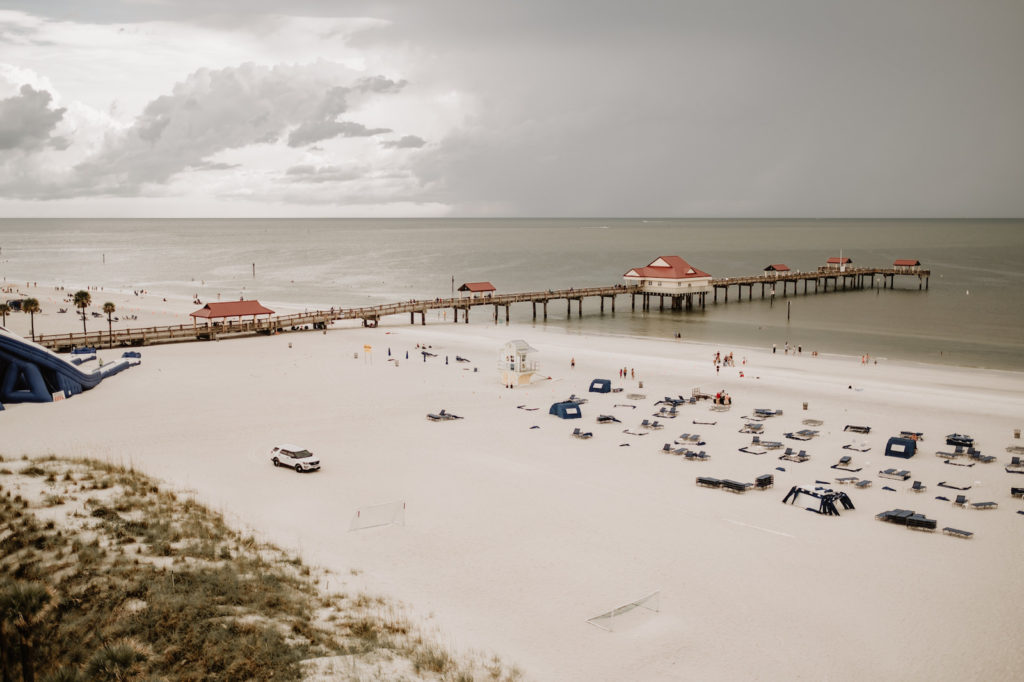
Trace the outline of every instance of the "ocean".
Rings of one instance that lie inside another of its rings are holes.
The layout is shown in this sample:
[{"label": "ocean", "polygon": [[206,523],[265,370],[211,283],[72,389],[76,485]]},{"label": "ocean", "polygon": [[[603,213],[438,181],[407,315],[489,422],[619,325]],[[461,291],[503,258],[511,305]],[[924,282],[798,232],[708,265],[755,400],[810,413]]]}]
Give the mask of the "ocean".
[{"label": "ocean", "polygon": [[[918,291],[917,278],[897,278],[896,289],[867,289],[760,299],[756,286],[753,301],[739,301],[734,287],[729,302],[691,311],[630,311],[629,297],[619,297],[616,314],[600,313],[596,298],[584,301],[583,317],[567,317],[565,305],[549,304],[549,320],[533,322],[529,304],[513,305],[512,320],[567,332],[689,339],[713,344],[758,347],[801,345],[805,351],[999,369],[1024,370],[1024,221],[921,220],[468,219],[220,220],[62,220],[0,219],[0,279],[10,283],[34,281],[77,289],[89,285],[130,292],[139,289],[189,299],[196,293],[204,301],[255,298],[272,307],[345,307],[451,295],[453,282],[491,281],[500,293],[618,284],[629,268],[646,265],[660,255],[677,255],[716,277],[759,274],[767,264],[782,263],[795,270],[813,270],[840,252],[857,266],[887,266],[900,257],[917,259],[932,272],[928,291]],[[470,324],[492,324],[492,308],[474,308]],[[396,317],[384,323],[401,324],[408,320]]]}]

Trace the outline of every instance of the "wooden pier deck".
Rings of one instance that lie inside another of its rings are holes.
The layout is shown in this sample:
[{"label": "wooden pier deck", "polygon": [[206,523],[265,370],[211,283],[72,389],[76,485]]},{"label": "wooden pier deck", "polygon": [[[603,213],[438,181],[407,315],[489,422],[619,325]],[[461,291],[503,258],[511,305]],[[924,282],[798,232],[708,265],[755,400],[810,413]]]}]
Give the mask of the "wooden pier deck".
[{"label": "wooden pier deck", "polygon": [[[76,347],[126,347],[192,341],[215,340],[255,335],[326,329],[330,323],[342,320],[361,320],[364,326],[376,326],[381,318],[409,313],[410,324],[415,324],[417,314],[421,325],[425,325],[427,311],[452,309],[454,321],[468,323],[471,307],[493,306],[493,321],[498,323],[502,307],[506,324],[510,321],[511,304],[531,303],[534,320],[541,314],[546,321],[550,302],[565,301],[567,318],[572,316],[574,301],[578,315],[582,316],[584,298],[598,298],[601,314],[608,308],[614,313],[617,296],[630,295],[630,310],[635,310],[639,296],[642,310],[649,310],[655,298],[659,299],[659,308],[664,311],[667,298],[672,310],[706,306],[707,293],[712,293],[712,302],[717,304],[719,291],[723,292],[723,303],[729,302],[729,288],[736,286],[738,301],[743,299],[743,287],[747,288],[748,300],[752,300],[754,286],[761,285],[761,298],[777,295],[779,284],[785,297],[792,282],[792,295],[797,295],[798,283],[803,282],[803,294],[827,292],[831,283],[833,291],[853,290],[876,286],[879,276],[882,288],[893,288],[896,276],[912,276],[918,279],[918,289],[927,289],[930,271],[919,268],[847,268],[843,270],[825,268],[808,272],[769,273],[747,277],[716,278],[702,291],[679,295],[645,292],[641,286],[629,285],[566,289],[492,295],[479,297],[441,298],[408,301],[352,308],[337,308],[269,317],[251,321],[227,321],[209,326],[188,324],[123,329],[112,331],[91,331],[37,336],[36,341],[51,350],[66,352]],[[813,282],[813,292],[808,291]]]}]

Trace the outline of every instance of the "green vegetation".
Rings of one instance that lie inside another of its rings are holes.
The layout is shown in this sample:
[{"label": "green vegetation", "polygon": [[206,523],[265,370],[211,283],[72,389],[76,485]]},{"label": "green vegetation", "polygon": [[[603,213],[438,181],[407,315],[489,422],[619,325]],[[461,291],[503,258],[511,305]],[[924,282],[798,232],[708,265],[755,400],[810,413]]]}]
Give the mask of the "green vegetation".
[{"label": "green vegetation", "polygon": [[326,593],[317,586],[328,576],[287,553],[230,529],[220,517],[192,499],[162,488],[142,474],[101,463],[51,458],[30,461],[19,471],[3,470],[0,481],[0,680],[56,682],[62,680],[301,680],[308,676],[329,675],[331,679],[515,680],[520,676],[516,669],[509,670],[496,658],[458,657],[418,632],[392,603],[363,593]]}]

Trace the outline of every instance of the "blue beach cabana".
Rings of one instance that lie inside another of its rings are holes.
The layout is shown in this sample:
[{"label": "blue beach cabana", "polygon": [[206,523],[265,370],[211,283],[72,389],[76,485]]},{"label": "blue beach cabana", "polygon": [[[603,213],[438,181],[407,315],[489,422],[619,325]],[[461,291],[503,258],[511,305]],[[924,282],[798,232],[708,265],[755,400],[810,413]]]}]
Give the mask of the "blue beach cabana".
[{"label": "blue beach cabana", "polygon": [[549,410],[549,414],[555,415],[562,419],[575,419],[583,417],[581,411],[579,404],[569,401],[553,403]]},{"label": "blue beach cabana", "polygon": [[611,381],[606,379],[595,379],[590,383],[589,392],[604,393],[611,393]]},{"label": "blue beach cabana", "polygon": [[887,443],[885,451],[885,456],[892,456],[908,459],[915,455],[917,442],[912,439],[897,437],[890,437]]}]

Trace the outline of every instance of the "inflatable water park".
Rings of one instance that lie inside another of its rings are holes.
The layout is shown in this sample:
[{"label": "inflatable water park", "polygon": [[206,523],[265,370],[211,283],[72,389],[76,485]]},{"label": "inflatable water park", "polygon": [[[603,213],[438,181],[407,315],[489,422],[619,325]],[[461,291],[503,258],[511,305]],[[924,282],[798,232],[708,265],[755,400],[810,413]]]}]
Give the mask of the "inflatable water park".
[{"label": "inflatable water park", "polygon": [[[69,360],[0,326],[0,410],[4,410],[4,404],[51,402],[68,398],[95,387],[103,380],[141,363],[140,354],[136,352],[125,352],[118,361],[104,364],[97,360],[95,348],[80,348],[72,352]],[[91,361],[98,364],[90,371],[82,367]]]}]

